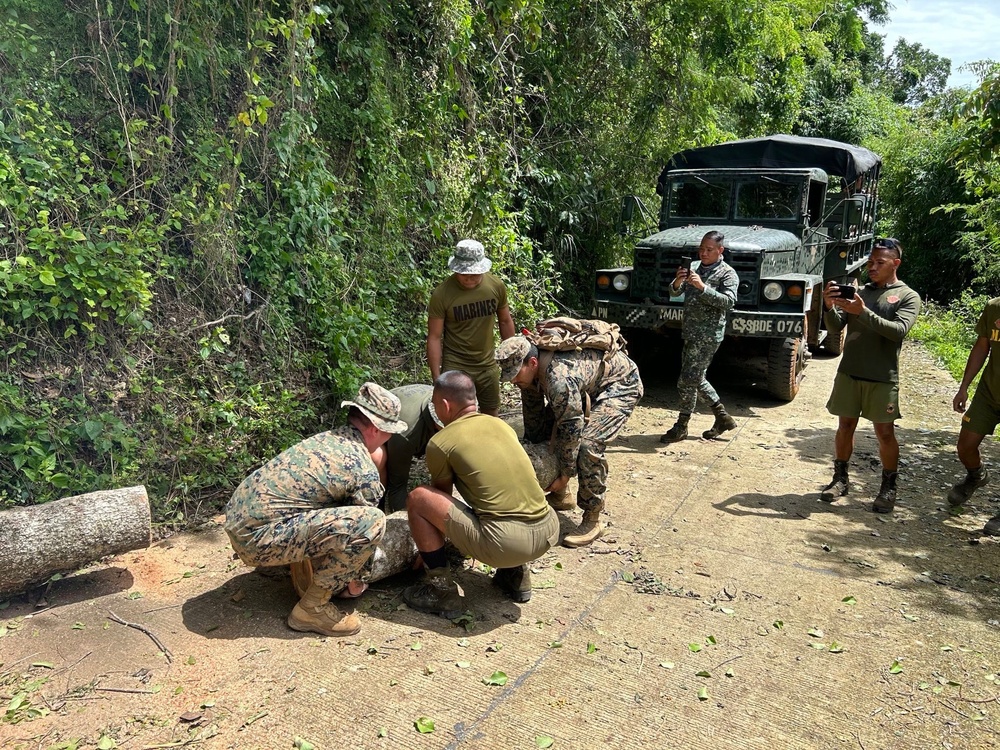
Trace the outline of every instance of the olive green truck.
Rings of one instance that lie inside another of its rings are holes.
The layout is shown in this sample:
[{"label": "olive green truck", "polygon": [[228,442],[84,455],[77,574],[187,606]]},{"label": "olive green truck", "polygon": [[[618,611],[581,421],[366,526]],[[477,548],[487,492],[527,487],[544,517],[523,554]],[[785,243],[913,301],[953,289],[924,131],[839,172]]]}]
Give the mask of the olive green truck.
[{"label": "olive green truck", "polygon": [[[821,346],[831,354],[840,354],[844,335],[827,335],[823,322],[822,289],[828,280],[846,281],[860,276],[873,246],[881,158],[865,148],[825,139],[778,135],[686,150],[672,156],[658,178],[657,193],[662,196],[657,232],[637,242],[630,267],[601,269],[596,272],[593,316],[625,327],[665,332],[680,328],[683,317],[683,298],[672,298],[669,287],[683,258],[696,258],[702,236],[711,229],[725,234],[726,260],[740,276],[735,306],[728,314],[726,334],[766,356],[767,390],[777,398],[788,402],[797,395],[810,351]],[[622,226],[646,210],[639,199],[630,195],[622,201]]]}]

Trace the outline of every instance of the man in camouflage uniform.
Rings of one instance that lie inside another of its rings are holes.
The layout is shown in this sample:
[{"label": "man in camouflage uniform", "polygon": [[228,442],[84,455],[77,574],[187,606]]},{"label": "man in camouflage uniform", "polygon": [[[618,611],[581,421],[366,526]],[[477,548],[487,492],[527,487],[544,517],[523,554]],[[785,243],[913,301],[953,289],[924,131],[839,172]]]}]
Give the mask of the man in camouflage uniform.
[{"label": "man in camouflage uniform", "polygon": [[737,425],[734,419],[728,414],[717,393],[706,377],[707,370],[724,337],[726,325],[726,313],[735,305],[739,280],[736,271],[722,259],[724,236],[714,229],[703,236],[699,249],[699,265],[696,270],[679,267],[671,287],[671,296],[684,295],[684,314],[682,328],[684,343],[681,368],[677,386],[680,400],[680,408],[676,423],[661,438],[661,442],[670,443],[685,439],[688,435],[688,425],[691,415],[696,407],[699,394],[710,404],[715,417],[714,425],[702,434],[705,439],[713,439],[725,431],[735,429]]},{"label": "man in camouflage uniform", "polygon": [[344,598],[354,597],[349,585],[362,579],[384,530],[385,516],[376,506],[384,492],[372,455],[393,435],[406,429],[407,425],[399,419],[400,404],[395,395],[373,383],[364,383],[354,401],[344,401],[342,406],[350,406],[348,425],[315,435],[289,448],[250,475],[239,485],[226,507],[226,530],[238,557],[250,566],[275,566],[311,560],[313,571],[313,581],[287,618],[289,628],[332,636],[352,635],[361,629],[357,614],[343,614],[329,599],[339,591]]},{"label": "man in camouflage uniform", "polygon": [[604,352],[594,349],[542,353],[541,365],[539,350],[522,335],[506,339],[498,348],[496,356],[501,368],[501,381],[511,381],[521,389],[526,441],[535,443],[549,440],[559,464],[560,475],[547,489],[551,497],[560,497],[572,475],[578,477],[577,505],[584,511],[583,520],[576,534],[566,536],[562,543],[570,548],[589,545],[602,534],[600,515],[604,508],[608,467],[604,447],[623,427],[643,393],[643,387],[636,364],[622,352],[618,352],[605,362]]}]

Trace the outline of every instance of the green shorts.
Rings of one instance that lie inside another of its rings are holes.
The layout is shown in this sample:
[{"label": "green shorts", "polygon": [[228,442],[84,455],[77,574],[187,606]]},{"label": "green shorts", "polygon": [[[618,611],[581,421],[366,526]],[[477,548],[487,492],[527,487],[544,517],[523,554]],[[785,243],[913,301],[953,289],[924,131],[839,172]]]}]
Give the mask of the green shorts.
[{"label": "green shorts", "polygon": [[500,401],[500,370],[498,365],[485,366],[480,368],[463,367],[444,361],[442,371],[455,370],[460,370],[467,373],[474,380],[479,408],[481,412],[499,411]]},{"label": "green shorts", "polygon": [[891,423],[901,417],[898,402],[898,384],[891,383],[860,380],[843,373],[837,372],[833,388],[827,404],[828,411],[835,416],[849,418],[863,417],[874,423]]},{"label": "green shorts", "polygon": [[539,521],[529,522],[491,518],[480,519],[469,506],[455,499],[445,523],[445,531],[448,538],[462,553],[495,568],[515,567],[537,559],[559,542],[559,518],[550,507],[546,516]]},{"label": "green shorts", "polygon": [[977,434],[986,436],[992,435],[997,425],[1000,421],[1000,409],[997,404],[985,395],[981,390],[977,390],[969,407],[962,417],[962,428]]}]

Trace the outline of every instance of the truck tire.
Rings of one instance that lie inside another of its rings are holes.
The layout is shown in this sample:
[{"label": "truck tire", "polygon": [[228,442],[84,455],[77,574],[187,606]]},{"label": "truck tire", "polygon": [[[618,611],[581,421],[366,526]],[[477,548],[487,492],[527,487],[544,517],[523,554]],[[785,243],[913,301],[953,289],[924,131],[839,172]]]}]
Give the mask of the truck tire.
[{"label": "truck tire", "polygon": [[835,356],[842,354],[846,335],[846,326],[840,329],[839,335],[828,331],[827,336],[824,340],[823,345],[823,349],[828,353]]},{"label": "truck tire", "polygon": [[792,338],[771,339],[768,354],[768,375],[767,384],[769,393],[783,401],[792,401],[798,393],[808,357],[807,341],[808,335],[804,332],[800,337]]}]

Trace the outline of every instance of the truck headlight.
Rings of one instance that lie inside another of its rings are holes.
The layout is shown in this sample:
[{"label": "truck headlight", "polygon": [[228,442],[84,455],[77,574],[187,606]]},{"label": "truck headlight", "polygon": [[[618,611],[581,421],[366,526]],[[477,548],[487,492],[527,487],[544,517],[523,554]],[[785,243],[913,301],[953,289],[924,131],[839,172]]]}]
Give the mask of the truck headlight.
[{"label": "truck headlight", "polygon": [[776,301],[782,297],[784,293],[784,289],[781,283],[771,281],[767,283],[763,288],[763,294],[766,299],[770,301]]},{"label": "truck headlight", "polygon": [[617,291],[622,292],[628,289],[630,282],[629,276],[625,274],[618,274],[613,277],[612,284]]},{"label": "truck headlight", "polygon": [[605,290],[609,288],[611,282],[610,277],[606,274],[601,274],[597,276],[596,283],[598,289]]}]

